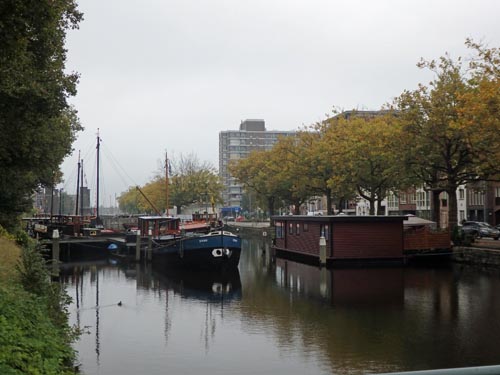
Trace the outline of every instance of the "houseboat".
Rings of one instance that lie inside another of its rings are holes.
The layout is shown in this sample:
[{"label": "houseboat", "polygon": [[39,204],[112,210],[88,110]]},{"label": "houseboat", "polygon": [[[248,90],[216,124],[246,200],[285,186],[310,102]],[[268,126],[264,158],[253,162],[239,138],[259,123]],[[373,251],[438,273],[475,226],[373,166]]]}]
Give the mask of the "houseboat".
[{"label": "houseboat", "polygon": [[404,216],[350,216],[346,215],[326,216],[291,216],[273,216],[271,219],[275,229],[275,237],[273,241],[273,248],[277,255],[288,256],[296,256],[317,263],[329,265],[358,264],[403,264],[405,259],[404,254],[403,222],[408,218]]},{"label": "houseboat", "polygon": [[172,268],[190,268],[214,270],[238,267],[241,250],[241,238],[231,232],[211,227],[210,223],[192,221],[183,223],[179,217],[145,216],[138,219],[139,234],[146,235],[151,235],[154,244],[152,250],[153,264],[163,267]]}]

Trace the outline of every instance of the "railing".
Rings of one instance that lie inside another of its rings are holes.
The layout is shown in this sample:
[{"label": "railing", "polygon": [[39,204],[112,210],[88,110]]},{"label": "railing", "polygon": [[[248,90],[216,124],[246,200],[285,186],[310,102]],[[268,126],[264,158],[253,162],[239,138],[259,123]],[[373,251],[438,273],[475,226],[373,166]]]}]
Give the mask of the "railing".
[{"label": "railing", "polygon": [[413,229],[405,230],[404,235],[404,250],[413,250],[436,249],[447,249],[451,248],[450,231],[436,232],[424,227],[425,228]]}]

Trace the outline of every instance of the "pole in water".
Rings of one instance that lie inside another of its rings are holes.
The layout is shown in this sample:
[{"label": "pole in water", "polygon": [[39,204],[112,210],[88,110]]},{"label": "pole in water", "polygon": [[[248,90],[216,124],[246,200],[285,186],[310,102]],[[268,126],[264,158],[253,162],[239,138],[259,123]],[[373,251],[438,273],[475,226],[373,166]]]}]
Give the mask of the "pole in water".
[{"label": "pole in water", "polygon": [[136,261],[140,261],[140,257],[141,241],[141,231],[139,230],[137,230],[136,241]]}]

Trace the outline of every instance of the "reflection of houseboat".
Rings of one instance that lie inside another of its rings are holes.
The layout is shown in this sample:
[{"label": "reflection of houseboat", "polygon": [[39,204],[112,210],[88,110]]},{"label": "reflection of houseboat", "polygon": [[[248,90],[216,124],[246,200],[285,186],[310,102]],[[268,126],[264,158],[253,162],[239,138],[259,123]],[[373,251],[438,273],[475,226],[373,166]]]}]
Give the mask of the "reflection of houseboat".
[{"label": "reflection of houseboat", "polygon": [[271,217],[275,227],[275,240],[274,245],[277,255],[295,255],[333,265],[349,263],[359,264],[374,263],[400,263],[404,262],[403,247],[403,222],[406,218],[402,216],[347,216],[277,216]]},{"label": "reflection of houseboat", "polygon": [[225,300],[237,299],[241,298],[241,282],[238,268],[234,268],[222,272],[182,270],[169,270],[162,272],[154,272],[155,279],[158,279],[160,286],[168,290],[172,290],[186,298],[205,301],[218,302]]},{"label": "reflection of houseboat", "polygon": [[368,305],[372,306],[377,305],[383,307],[404,306],[404,267],[389,267],[339,268],[331,269],[321,268],[284,259],[278,258],[276,262],[275,278],[279,286],[286,289],[295,294],[299,294],[314,300],[326,300],[337,306],[354,307]]},{"label": "reflection of houseboat", "polygon": [[188,222],[184,223],[177,217],[147,216],[138,219],[140,233],[151,234],[154,242],[152,253],[154,264],[169,267],[178,267],[214,269],[238,267],[241,250],[241,241],[240,237],[230,232],[221,230],[211,230],[211,226],[205,222]]}]

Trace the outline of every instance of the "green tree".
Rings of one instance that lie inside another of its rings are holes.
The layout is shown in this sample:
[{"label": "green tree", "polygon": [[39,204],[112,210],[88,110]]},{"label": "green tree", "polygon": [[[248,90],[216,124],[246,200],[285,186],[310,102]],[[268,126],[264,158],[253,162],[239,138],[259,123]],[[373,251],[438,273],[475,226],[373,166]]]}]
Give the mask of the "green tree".
[{"label": "green tree", "polygon": [[[201,163],[193,153],[188,155],[182,155],[177,159],[171,160],[169,169],[173,172],[169,177],[168,193],[169,199],[169,214],[172,206],[176,206],[178,211],[177,213],[181,213],[183,207],[196,203],[201,203],[209,205],[222,202],[221,194],[223,186],[214,168],[208,163]],[[147,199],[138,191],[137,187],[131,187],[119,197],[119,204],[121,209],[130,213],[139,212],[156,213],[156,209],[162,213],[166,211],[167,203],[167,191],[165,169],[165,163],[157,174],[150,182],[139,188]]]},{"label": "green tree", "polygon": [[269,177],[273,182],[277,193],[281,200],[290,205],[294,206],[294,214],[300,214],[300,206],[315,194],[314,186],[309,182],[311,182],[306,156],[308,150],[304,145],[304,137],[307,133],[300,131],[296,137],[288,137],[280,138],[271,151],[271,154],[269,158],[271,174]]},{"label": "green tree", "polygon": [[486,49],[467,40],[467,46],[476,50],[476,58],[471,60],[466,69],[461,58],[454,60],[448,56],[443,56],[437,61],[421,61],[418,67],[431,69],[436,76],[429,86],[420,85],[415,91],[406,91],[396,99],[396,106],[400,111],[399,117],[403,124],[408,169],[423,182],[433,192],[433,219],[439,223],[439,194],[444,191],[448,193],[449,201],[449,227],[453,228],[457,223],[457,204],[456,191],[459,185],[488,178],[498,172],[499,158],[499,136],[500,128],[498,119],[499,87],[498,72],[499,68],[498,49]]},{"label": "green tree", "polygon": [[324,138],[326,143],[330,146],[325,152],[331,160],[335,160],[335,172],[329,181],[332,186],[343,186],[343,191],[350,192],[354,188],[357,193],[370,203],[370,215],[381,214],[381,203],[390,190],[396,190],[404,181],[404,168],[399,147],[401,140],[401,133],[399,124],[392,114],[382,114],[368,117],[364,116],[359,116],[354,113],[349,118],[337,117],[330,120],[330,126],[326,129]]},{"label": "green tree", "polygon": [[76,94],[77,73],[65,73],[66,50],[64,44],[67,30],[76,28],[82,17],[73,0],[44,0],[38,1],[16,0],[5,0],[0,3],[0,135],[0,225],[12,226],[15,218],[31,206],[30,196],[39,185],[52,185],[54,176],[63,158],[71,152],[71,146],[80,127],[75,110],[68,102],[68,98]]},{"label": "green tree", "polygon": [[264,200],[270,215],[274,215],[275,204],[278,198],[278,193],[276,188],[277,178],[273,177],[272,160],[271,162],[272,151],[260,150],[255,150],[249,153],[247,158],[242,159],[232,162],[229,166],[230,173],[242,183],[244,188],[248,194],[252,194],[256,193],[260,200]]}]

